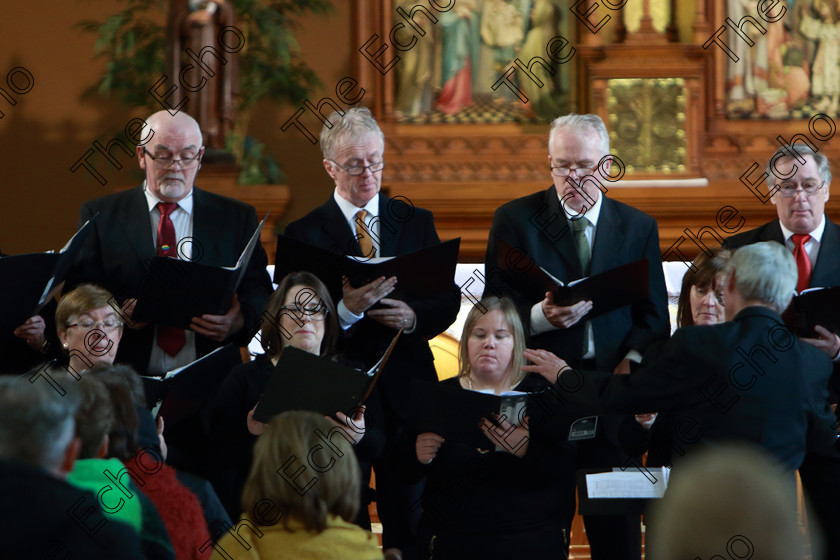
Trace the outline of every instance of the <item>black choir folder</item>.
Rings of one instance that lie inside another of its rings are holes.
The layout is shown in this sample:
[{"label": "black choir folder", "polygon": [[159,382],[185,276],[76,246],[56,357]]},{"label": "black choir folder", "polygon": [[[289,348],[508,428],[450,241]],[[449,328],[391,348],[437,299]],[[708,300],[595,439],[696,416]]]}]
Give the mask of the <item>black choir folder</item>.
[{"label": "black choir folder", "polygon": [[213,400],[221,384],[232,367],[241,361],[240,349],[232,344],[227,344],[184,366],[168,372],[164,377],[142,377],[146,396],[147,408],[152,409],[155,416],[159,413],[164,419],[168,428],[176,426],[184,420],[198,413],[208,413]]},{"label": "black choir folder", "polygon": [[253,419],[267,424],[276,415],[289,410],[312,410],[328,416],[334,416],[339,410],[352,417],[355,409],[368,398],[403,329],[397,331],[391,343],[381,358],[371,369],[366,372],[355,369],[347,365],[288,346],[284,348],[254,412]]},{"label": "black choir folder", "polygon": [[515,248],[497,236],[496,241],[498,248],[498,265],[506,275],[515,277],[518,285],[522,285],[525,293],[531,297],[543,299],[546,292],[552,292],[556,305],[569,306],[584,300],[592,301],[594,307],[587,315],[587,319],[618,309],[649,297],[649,262],[647,258],[628,263],[600,273],[564,284],[541,267],[519,248]]},{"label": "black choir folder", "polygon": [[30,317],[38,313],[61,286],[80,251],[84,240],[91,229],[90,224],[96,219],[94,214],[70,239],[58,253],[53,252],[25,254],[0,258],[0,284],[3,288],[0,297],[0,323],[4,332],[9,332],[23,323]]},{"label": "black choir folder", "polygon": [[274,282],[278,283],[288,273],[301,270],[313,273],[323,281],[336,302],[342,297],[342,275],[348,277],[351,286],[358,288],[380,277],[396,276],[398,280],[394,291],[386,297],[408,301],[450,292],[456,289],[454,280],[460,244],[460,237],[396,257],[367,258],[346,256],[333,250],[328,250],[279,234],[275,264]]},{"label": "black choir folder", "polygon": [[188,329],[192,318],[205,314],[222,315],[229,310],[233,297],[243,278],[252,254],[259,240],[261,231],[267,217],[268,212],[244,248],[236,264],[231,267],[217,267],[194,261],[181,260],[171,257],[154,256],[143,280],[132,319],[141,322],[149,322]]},{"label": "black choir folder", "polygon": [[814,325],[819,325],[835,333],[840,332],[840,286],[828,288],[813,288],[805,290],[800,294],[793,297],[791,306],[794,312],[793,327],[798,336],[811,338],[817,336],[814,330]]},{"label": "black choir folder", "polygon": [[498,414],[514,425],[520,425],[525,414],[525,407],[530,394],[514,391],[498,395],[468,390],[444,384],[411,380],[411,411],[409,424],[415,433],[433,432],[447,439],[479,449],[491,449],[495,446],[479,427],[480,419],[485,417],[495,422],[494,414]]}]

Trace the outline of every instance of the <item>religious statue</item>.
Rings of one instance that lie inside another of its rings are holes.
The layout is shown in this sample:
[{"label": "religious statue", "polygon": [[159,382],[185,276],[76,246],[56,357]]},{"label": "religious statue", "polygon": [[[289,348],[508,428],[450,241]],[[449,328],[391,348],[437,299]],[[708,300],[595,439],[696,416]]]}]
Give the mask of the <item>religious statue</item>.
[{"label": "religious statue", "polygon": [[178,87],[168,102],[174,107],[186,96],[190,99],[182,108],[198,121],[202,131],[204,144],[209,149],[224,150],[227,134],[233,129],[235,121],[235,100],[238,93],[238,74],[237,57],[225,51],[218,43],[219,31],[225,26],[234,25],[234,8],[228,0],[172,0],[169,13],[168,32],[167,73],[174,82],[191,85],[195,92],[186,87]]}]

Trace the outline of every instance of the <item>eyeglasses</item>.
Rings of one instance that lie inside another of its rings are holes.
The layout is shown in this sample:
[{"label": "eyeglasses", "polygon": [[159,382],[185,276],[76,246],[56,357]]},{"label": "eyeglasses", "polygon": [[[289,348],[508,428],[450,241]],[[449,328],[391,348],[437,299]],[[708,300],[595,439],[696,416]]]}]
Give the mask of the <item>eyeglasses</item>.
[{"label": "eyeglasses", "polygon": [[280,310],[288,311],[295,314],[300,317],[307,316],[314,321],[321,321],[325,319],[329,311],[329,309],[323,304],[305,307],[295,304],[291,305],[280,306]]},{"label": "eyeglasses", "polygon": [[373,173],[375,173],[383,170],[385,165],[384,160],[364,166],[356,165],[346,167],[339,164],[333,160],[329,160],[337,166],[345,171],[352,176],[359,176],[363,174],[367,168]]},{"label": "eyeglasses", "polygon": [[183,157],[179,159],[175,159],[171,154],[154,156],[143,147],[143,151],[158,167],[167,168],[171,168],[175,163],[179,163],[182,169],[190,169],[198,165],[201,158],[201,154],[200,152],[195,156],[187,158]]},{"label": "eyeglasses", "polygon": [[799,193],[799,187],[807,195],[813,195],[824,186],[824,182],[818,184],[815,182],[808,182],[798,186],[793,183],[780,183],[777,185],[779,194],[784,197],[789,198],[795,197],[798,191]]},{"label": "eyeglasses", "polygon": [[569,176],[573,172],[577,172],[577,176],[587,175],[595,171],[599,167],[599,163],[594,165],[595,166],[589,167],[584,166],[580,167],[556,166],[551,166],[551,171],[554,176],[563,177]]},{"label": "eyeglasses", "polygon": [[76,323],[67,325],[66,328],[80,327],[85,330],[89,331],[93,329],[101,326],[102,330],[106,332],[112,332],[123,326],[122,322],[112,319],[105,320],[107,321],[96,322],[88,320],[84,320]]}]

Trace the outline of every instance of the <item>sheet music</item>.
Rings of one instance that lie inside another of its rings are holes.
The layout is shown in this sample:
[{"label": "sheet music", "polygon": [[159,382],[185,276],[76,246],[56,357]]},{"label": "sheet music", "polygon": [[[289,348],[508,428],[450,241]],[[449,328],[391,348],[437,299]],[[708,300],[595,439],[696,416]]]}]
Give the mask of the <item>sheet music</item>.
[{"label": "sheet music", "polygon": [[642,470],[636,469],[628,469],[604,473],[586,474],[587,493],[589,498],[663,498],[670,472],[670,467],[662,467]]}]

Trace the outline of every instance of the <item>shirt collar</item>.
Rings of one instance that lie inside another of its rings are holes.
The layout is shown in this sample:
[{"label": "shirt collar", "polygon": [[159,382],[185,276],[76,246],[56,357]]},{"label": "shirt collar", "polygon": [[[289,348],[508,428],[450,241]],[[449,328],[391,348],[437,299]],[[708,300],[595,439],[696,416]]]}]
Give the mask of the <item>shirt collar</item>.
[{"label": "shirt collar", "polygon": [[[589,222],[596,228],[602,206],[603,194],[599,192],[599,195],[596,201],[593,205],[584,215]],[[576,216],[577,212],[567,207],[566,206],[563,201],[559,196],[561,207],[564,211],[568,221],[570,216]]]},{"label": "shirt collar", "polygon": [[[159,202],[163,202],[153,194],[147,186],[145,180],[143,183],[143,191],[146,198],[149,213],[156,207]],[[194,189],[190,189],[189,194],[184,198],[176,203],[178,206],[190,215],[192,214],[194,201],[193,197]]]},{"label": "shirt collar", "polygon": [[371,217],[375,217],[378,215],[379,203],[379,192],[362,208],[356,206],[339,195],[337,188],[334,191],[334,198],[346,220],[352,223],[354,220],[356,215],[360,209],[364,209]]},{"label": "shirt collar", "polygon": [[[826,220],[824,213],[819,224],[810,234],[811,238],[818,243],[820,244],[822,236],[824,232]],[[784,240],[787,242],[791,237],[794,233],[785,227],[780,220],[779,222],[783,235]]]}]

